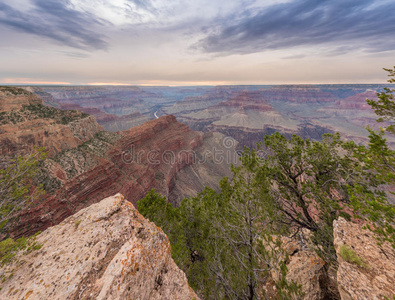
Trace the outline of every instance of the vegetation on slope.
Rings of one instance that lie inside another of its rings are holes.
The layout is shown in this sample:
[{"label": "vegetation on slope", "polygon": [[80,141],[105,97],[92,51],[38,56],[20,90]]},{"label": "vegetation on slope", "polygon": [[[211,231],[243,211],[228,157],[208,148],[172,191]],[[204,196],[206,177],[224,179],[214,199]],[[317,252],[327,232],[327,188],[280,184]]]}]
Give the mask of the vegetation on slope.
[{"label": "vegetation on slope", "polygon": [[[245,148],[241,160],[241,166],[232,168],[234,178],[221,180],[219,193],[207,188],[196,197],[183,200],[180,207],[175,208],[161,196],[152,191],[138,202],[138,209],[146,217],[153,221],[165,231],[171,241],[174,260],[186,273],[192,287],[205,299],[255,299],[264,297],[262,287],[267,281],[272,270],[279,270],[282,275],[276,283],[279,299],[287,299],[300,296],[300,288],[295,283],[286,281],[286,258],[278,237],[282,235],[294,236],[308,229],[313,248],[327,264],[328,268],[336,268],[336,257],[333,242],[333,221],[341,215],[349,220],[358,218],[363,220],[367,227],[376,232],[379,241],[388,241],[395,247],[395,231],[394,227],[395,207],[388,202],[386,193],[382,189],[382,184],[393,184],[394,174],[394,151],[389,148],[384,137],[385,129],[375,132],[369,128],[370,142],[368,146],[358,145],[351,141],[342,141],[339,134],[325,135],[322,141],[317,142],[294,135],[290,140],[278,133],[264,137],[265,157],[258,157],[256,150]],[[394,117],[393,90],[386,89],[376,106],[369,102],[388,121]],[[395,69],[390,71],[390,76],[394,76]],[[392,133],[391,125],[386,131]]]},{"label": "vegetation on slope", "polygon": [[34,150],[28,155],[24,156],[19,156],[15,159],[5,168],[0,170],[0,229],[4,227],[9,218],[12,217],[15,212],[24,208],[34,201],[34,200],[43,195],[44,191],[42,185],[34,185],[34,179],[38,172],[38,168],[40,164],[46,157],[46,153],[42,147]]},{"label": "vegetation on slope", "polygon": [[355,264],[363,268],[368,268],[368,264],[360,257],[358,255],[350,246],[344,244],[340,247],[340,251],[339,252],[342,258],[346,261],[350,263]]},{"label": "vegetation on slope", "polygon": [[24,237],[15,240],[11,238],[8,238],[0,242],[0,267],[7,263],[11,262],[17,253],[21,251],[25,251],[25,254],[29,253],[32,251],[40,249],[43,245],[36,243],[36,236],[41,232],[37,232],[36,234],[28,238]]},{"label": "vegetation on slope", "polygon": [[89,116],[89,115],[80,111],[74,110],[67,111],[58,109],[40,104],[34,105],[24,105],[21,110],[14,110],[0,113],[0,124],[15,124],[23,122],[28,120],[43,119],[47,119],[54,120],[56,124],[61,124],[65,125],[73,121],[85,118]]}]

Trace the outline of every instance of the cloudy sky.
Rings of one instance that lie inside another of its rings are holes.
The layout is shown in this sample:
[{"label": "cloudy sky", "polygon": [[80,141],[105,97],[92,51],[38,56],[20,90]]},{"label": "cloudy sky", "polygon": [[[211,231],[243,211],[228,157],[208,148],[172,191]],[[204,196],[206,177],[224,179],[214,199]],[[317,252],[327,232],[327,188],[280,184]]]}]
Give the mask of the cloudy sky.
[{"label": "cloudy sky", "polygon": [[387,78],[382,68],[395,66],[395,0],[166,0],[0,0],[0,83],[6,84],[43,83],[82,84],[98,84],[102,83],[160,85],[312,83],[385,83]]}]

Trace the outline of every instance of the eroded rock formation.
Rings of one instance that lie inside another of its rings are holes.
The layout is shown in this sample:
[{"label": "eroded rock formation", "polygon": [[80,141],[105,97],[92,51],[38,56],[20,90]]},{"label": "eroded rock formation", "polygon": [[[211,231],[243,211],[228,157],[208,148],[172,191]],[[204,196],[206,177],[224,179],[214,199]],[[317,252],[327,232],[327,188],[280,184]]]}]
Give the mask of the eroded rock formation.
[{"label": "eroded rock formation", "polygon": [[193,163],[188,154],[203,143],[203,134],[191,131],[187,126],[176,121],[175,116],[166,116],[120,133],[101,132],[93,138],[79,147],[64,151],[46,161],[46,170],[43,175],[47,192],[46,198],[39,199],[26,211],[21,212],[16,223],[12,224],[14,236],[28,235],[58,223],[80,209],[118,192],[124,194],[127,200],[134,204],[153,188],[167,197],[171,192],[171,183],[176,173],[186,166]]},{"label": "eroded rock formation", "polygon": [[42,100],[32,93],[20,88],[10,87],[0,87],[0,156],[14,156],[28,152],[34,147],[45,147],[49,153],[49,156],[53,157],[60,152],[74,148],[89,140],[97,133],[103,129],[96,121],[93,117],[78,111],[64,111],[51,107],[44,106]]}]

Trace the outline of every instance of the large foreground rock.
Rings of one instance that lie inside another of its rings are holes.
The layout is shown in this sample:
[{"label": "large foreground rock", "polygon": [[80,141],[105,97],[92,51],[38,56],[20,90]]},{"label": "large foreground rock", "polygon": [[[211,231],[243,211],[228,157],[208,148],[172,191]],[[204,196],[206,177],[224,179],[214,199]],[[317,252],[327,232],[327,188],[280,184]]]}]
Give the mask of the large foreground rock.
[{"label": "large foreground rock", "polygon": [[[334,224],[334,242],[338,258],[339,266],[337,274],[338,287],[342,300],[356,299],[361,300],[365,299],[369,300],[382,299],[392,299],[395,294],[395,251],[388,243],[384,243],[381,247],[377,245],[377,241],[371,231],[362,229],[360,225],[349,222],[340,217]],[[349,245],[361,259],[362,258],[368,265],[365,269],[349,262],[343,259],[339,252],[342,245]]]},{"label": "large foreground rock", "polygon": [[37,242],[43,245],[40,250],[36,250],[29,254],[18,254],[12,264],[6,266],[0,269],[0,274],[3,278],[7,278],[0,286],[0,299],[129,299],[199,299],[189,286],[185,275],[176,265],[171,257],[171,249],[168,239],[161,229],[141,216],[130,202],[125,200],[121,194],[117,194],[87,208],[68,218],[58,225],[47,229],[37,237]]}]

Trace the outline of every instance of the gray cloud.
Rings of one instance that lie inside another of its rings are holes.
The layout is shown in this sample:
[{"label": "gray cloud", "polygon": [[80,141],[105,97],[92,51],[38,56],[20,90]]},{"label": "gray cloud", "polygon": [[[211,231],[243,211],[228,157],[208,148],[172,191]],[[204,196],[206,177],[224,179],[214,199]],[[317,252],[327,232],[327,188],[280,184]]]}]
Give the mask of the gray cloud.
[{"label": "gray cloud", "polygon": [[208,53],[231,54],[246,54],[275,49],[283,49],[298,46],[319,45],[339,47],[331,54],[341,53],[345,50],[350,51],[357,49],[362,49],[367,52],[375,52],[395,50],[395,1],[355,0],[295,0],[288,3],[276,4],[260,9],[248,9],[227,18],[218,21],[201,41],[194,46]]},{"label": "gray cloud", "polygon": [[18,31],[43,37],[53,40],[63,45],[84,50],[90,50],[99,49],[104,50],[108,48],[108,45],[103,34],[95,32],[92,27],[101,23],[92,16],[86,13],[79,12],[68,8],[69,0],[33,0],[34,8],[28,12],[24,12],[20,11],[15,8],[0,2],[0,25],[2,25]]},{"label": "gray cloud", "polygon": [[297,55],[292,55],[281,58],[283,59],[301,59],[306,57],[306,55],[302,54],[295,54]]}]

